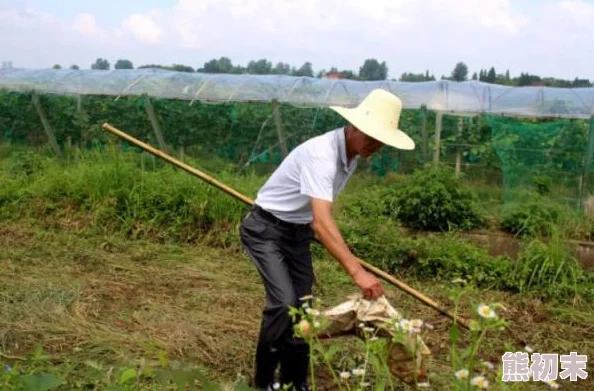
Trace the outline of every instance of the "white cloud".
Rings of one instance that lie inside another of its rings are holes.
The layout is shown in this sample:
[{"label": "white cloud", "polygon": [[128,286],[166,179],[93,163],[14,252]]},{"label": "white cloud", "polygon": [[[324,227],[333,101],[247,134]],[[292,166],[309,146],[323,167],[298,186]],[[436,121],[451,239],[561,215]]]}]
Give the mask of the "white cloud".
[{"label": "white cloud", "polygon": [[[14,4],[20,0],[0,0],[0,47],[6,60],[17,60],[28,66],[47,66],[57,62],[86,64],[98,57],[109,57],[112,63],[118,58],[128,58],[138,65],[146,63],[181,63],[197,67],[214,57],[227,56],[236,64],[247,65],[247,61],[265,58],[275,63],[280,60],[298,68],[306,61],[313,62],[314,71],[335,67],[357,71],[366,58],[373,57],[388,64],[390,77],[397,78],[404,72],[429,72],[438,77],[449,74],[459,60],[468,64],[470,73],[493,66],[502,74],[508,68],[512,75],[529,72],[545,76],[594,78],[590,65],[594,60],[594,6],[584,0],[549,0],[518,8],[518,0],[364,0],[185,0],[178,0],[169,8],[139,10],[116,21],[81,12],[68,21]],[[139,41],[152,46],[137,45]]]},{"label": "white cloud", "polygon": [[32,8],[28,7],[22,10],[13,7],[11,8],[0,9],[0,25],[8,26],[12,26],[20,28],[27,28],[32,27],[40,23],[43,24],[55,24],[55,18],[50,14],[39,12]]},{"label": "white cloud", "polygon": [[133,14],[124,20],[122,24],[125,30],[130,31],[137,40],[144,43],[155,44],[161,42],[163,35],[163,31],[153,20],[151,16],[138,14]]},{"label": "white cloud", "polygon": [[594,7],[591,3],[587,3],[583,1],[575,1],[563,1],[559,4],[559,8],[566,13],[569,14],[575,24],[580,27],[592,27],[592,23],[594,20]]},{"label": "white cloud", "polygon": [[96,24],[95,16],[91,14],[87,13],[78,13],[75,17],[72,26],[73,29],[84,35],[96,35],[99,31]]}]

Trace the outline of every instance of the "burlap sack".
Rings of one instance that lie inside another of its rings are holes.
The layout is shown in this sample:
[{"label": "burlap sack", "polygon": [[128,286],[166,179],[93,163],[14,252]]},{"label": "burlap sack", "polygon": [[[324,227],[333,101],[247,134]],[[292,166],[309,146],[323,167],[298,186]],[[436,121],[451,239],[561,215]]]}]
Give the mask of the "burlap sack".
[{"label": "burlap sack", "polygon": [[396,332],[387,322],[399,321],[403,319],[396,309],[392,307],[386,298],[382,297],[374,301],[366,300],[360,297],[355,297],[350,300],[329,309],[321,311],[321,315],[325,318],[328,324],[319,334],[319,338],[331,338],[348,335],[353,335],[360,338],[364,338],[364,331],[360,324],[375,329],[375,335],[379,338],[386,338],[390,339],[388,363],[391,374],[412,387],[415,383],[414,373],[417,369],[416,384],[427,382],[427,374],[426,369],[428,357],[432,354],[420,337],[418,333],[404,333],[404,343],[391,341]]}]

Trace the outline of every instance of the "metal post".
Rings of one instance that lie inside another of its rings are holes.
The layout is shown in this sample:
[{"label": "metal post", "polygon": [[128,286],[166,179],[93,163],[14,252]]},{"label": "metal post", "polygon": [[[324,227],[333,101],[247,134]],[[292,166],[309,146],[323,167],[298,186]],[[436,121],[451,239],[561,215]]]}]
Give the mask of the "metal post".
[{"label": "metal post", "polygon": [[[455,171],[457,177],[460,174],[461,170],[461,155],[462,149],[460,145],[456,146],[456,160]],[[460,116],[458,122],[458,135],[457,140],[459,144],[463,131],[463,117]]]},{"label": "metal post", "polygon": [[39,117],[49,141],[51,146],[57,155],[61,157],[61,151],[56,139],[55,134],[46,116],[42,106],[40,102],[39,97],[36,92],[33,92],[32,97],[32,101],[35,107]]},{"label": "metal post", "polygon": [[161,128],[156,116],[153,105],[148,97],[146,97],[145,106],[146,111],[153,128],[155,134],[157,139],[157,141],[161,150],[167,151],[167,150],[163,135],[161,131]]},{"label": "metal post", "polygon": [[429,144],[427,126],[428,113],[426,104],[421,107],[422,122],[421,125],[422,137],[423,141],[422,145],[422,149],[423,163],[427,163],[429,159],[428,144]]},{"label": "metal post", "polygon": [[273,102],[274,118],[276,126],[281,152],[283,154],[283,158],[287,156],[288,152],[283,124],[279,104],[277,100],[274,100]]},{"label": "metal post", "polygon": [[594,115],[590,117],[589,126],[589,133],[587,146],[586,155],[584,163],[584,168],[582,176],[583,179],[581,184],[580,195],[580,200],[583,201],[585,197],[589,195],[590,191],[589,186],[589,175],[590,167],[594,149]]},{"label": "metal post", "polygon": [[436,123],[435,144],[434,149],[433,164],[436,165],[439,163],[440,155],[440,145],[442,126],[442,121],[443,113],[441,112],[437,112],[436,117]]}]

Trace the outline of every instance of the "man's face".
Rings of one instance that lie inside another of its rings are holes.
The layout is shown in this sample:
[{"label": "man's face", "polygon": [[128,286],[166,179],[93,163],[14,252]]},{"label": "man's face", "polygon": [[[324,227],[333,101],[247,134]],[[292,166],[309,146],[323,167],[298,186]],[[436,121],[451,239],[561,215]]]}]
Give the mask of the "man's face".
[{"label": "man's face", "polygon": [[355,127],[356,132],[355,141],[355,149],[358,155],[364,158],[366,158],[370,156],[381,148],[385,144],[365,134]]}]

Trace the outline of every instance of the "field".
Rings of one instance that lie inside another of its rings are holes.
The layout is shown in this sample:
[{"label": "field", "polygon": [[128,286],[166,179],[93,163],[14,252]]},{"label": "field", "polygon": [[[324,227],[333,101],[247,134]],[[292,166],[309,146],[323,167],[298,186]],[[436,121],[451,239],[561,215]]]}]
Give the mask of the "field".
[{"label": "field", "polygon": [[[264,295],[258,275],[239,245],[237,227],[248,207],[211,186],[109,135],[100,125],[106,121],[157,147],[159,142],[146,98],[125,98],[40,96],[40,103],[62,156],[56,157],[29,94],[0,93],[0,237],[1,283],[0,354],[5,369],[0,374],[2,390],[124,390],[211,389],[247,389]],[[400,120],[420,148],[406,154],[386,149],[362,165],[339,199],[333,212],[352,252],[475,323],[473,331],[459,330],[441,315],[385,281],[389,302],[407,319],[421,319],[433,328],[424,328],[421,336],[432,352],[428,368],[431,390],[472,390],[471,378],[483,374],[494,390],[533,390],[550,388],[542,382],[501,383],[503,352],[531,349],[543,353],[594,355],[594,264],[578,250],[592,247],[594,228],[591,172],[584,169],[584,147],[594,122],[566,120],[523,120],[444,116],[439,157],[442,164],[429,168],[435,146],[435,113],[407,109]],[[251,198],[283,156],[278,130],[286,133],[286,148],[343,123],[329,110],[281,106],[282,117],[276,117],[272,104],[211,104],[150,100],[169,152]],[[381,342],[348,337],[313,342],[316,389],[362,390],[360,382],[336,380],[337,373],[366,364],[368,389],[408,389],[383,372]],[[358,290],[320,245],[313,244],[316,274],[315,294],[322,309],[344,302]],[[577,381],[559,380],[562,389],[593,390],[593,378]],[[487,245],[476,237],[501,238],[514,243],[513,250]],[[481,318],[476,309],[486,303],[497,313],[497,321]],[[457,380],[454,373],[464,368],[471,369],[468,379]]]},{"label": "field", "polygon": [[[60,161],[41,149],[0,145],[0,247],[2,299],[0,330],[4,372],[0,377],[5,389],[43,390],[60,383],[59,390],[119,389],[124,390],[174,389],[173,381],[231,389],[245,387],[251,374],[256,335],[264,296],[258,276],[238,244],[237,225],[247,207],[204,183],[145,154],[123,151],[117,143],[92,151],[73,149]],[[532,210],[524,204],[506,210],[497,188],[453,180],[448,171],[431,172],[417,177],[356,175],[335,209],[337,218],[353,252],[454,310],[452,279],[465,279],[468,283],[457,308],[466,317],[480,319],[475,312],[479,303],[500,303],[503,307],[493,306],[499,317],[509,322],[504,331],[461,332],[453,349],[451,321],[385,282],[388,300],[407,318],[420,318],[434,327],[422,334],[432,353],[428,375],[434,390],[467,389],[453,380],[461,364],[452,354],[476,353],[476,373],[485,373],[493,389],[547,389],[544,383],[500,384],[497,373],[481,367],[481,361],[490,361],[501,371],[501,356],[508,348],[525,349],[517,343],[528,344],[536,352],[594,354],[594,280],[591,271],[583,270],[563,239],[588,230],[589,221],[554,203],[556,214],[531,216],[523,220],[514,210]],[[315,295],[323,300],[323,308],[340,303],[356,292],[355,286],[320,246],[314,245],[316,276]],[[474,229],[493,230],[505,224],[532,228],[521,233],[522,245],[518,260],[490,254],[467,239],[463,234]],[[416,194],[422,206],[425,194],[436,201],[447,192],[457,192],[457,202],[449,204],[447,219],[459,225],[446,233],[433,229],[440,224],[439,214],[412,219],[400,192],[407,188],[406,199],[412,198],[421,182],[421,194]],[[351,368],[365,353],[353,337],[323,342],[340,346],[332,362],[336,371]],[[223,170],[210,173],[252,198],[265,176],[252,171],[239,175]],[[326,366],[316,365],[317,389],[338,389]],[[591,376],[576,383],[559,380],[562,389],[591,390],[594,384]],[[186,157],[188,163],[198,167],[222,167],[216,160],[198,162]],[[546,197],[527,200],[543,207]],[[406,389],[397,382],[396,389]]]}]

